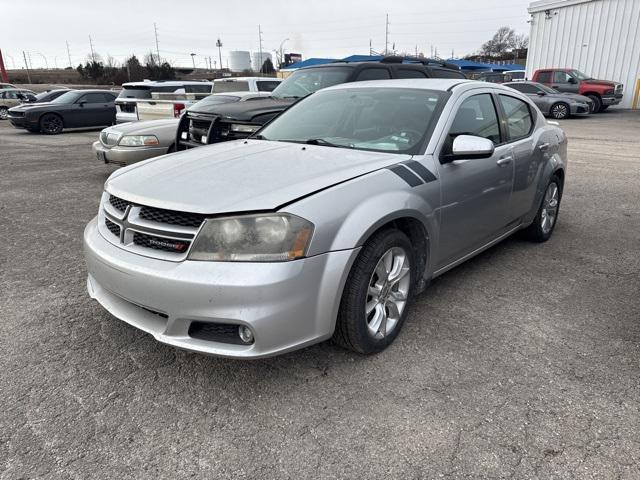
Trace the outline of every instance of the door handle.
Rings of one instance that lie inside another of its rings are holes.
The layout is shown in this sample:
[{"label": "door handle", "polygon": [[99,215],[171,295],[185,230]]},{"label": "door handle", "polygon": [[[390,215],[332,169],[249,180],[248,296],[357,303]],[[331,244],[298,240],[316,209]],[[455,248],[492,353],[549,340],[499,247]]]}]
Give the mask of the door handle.
[{"label": "door handle", "polygon": [[539,145],[538,144],[538,149],[542,151],[544,151],[548,149],[550,145],[549,143],[543,143]]},{"label": "door handle", "polygon": [[497,162],[496,162],[498,166],[504,166],[512,162],[513,158],[514,157],[508,156],[500,158]]}]

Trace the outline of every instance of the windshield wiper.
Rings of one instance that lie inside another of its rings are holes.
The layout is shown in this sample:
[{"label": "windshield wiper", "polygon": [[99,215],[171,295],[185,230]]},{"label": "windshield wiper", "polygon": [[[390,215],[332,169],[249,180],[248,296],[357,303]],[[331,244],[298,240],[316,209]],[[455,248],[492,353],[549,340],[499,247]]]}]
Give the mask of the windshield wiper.
[{"label": "windshield wiper", "polygon": [[322,138],[312,138],[314,139],[309,139],[304,142],[304,143],[312,145],[316,145],[333,147],[338,148],[348,148],[352,149],[355,147],[352,145],[341,145],[332,143]]}]

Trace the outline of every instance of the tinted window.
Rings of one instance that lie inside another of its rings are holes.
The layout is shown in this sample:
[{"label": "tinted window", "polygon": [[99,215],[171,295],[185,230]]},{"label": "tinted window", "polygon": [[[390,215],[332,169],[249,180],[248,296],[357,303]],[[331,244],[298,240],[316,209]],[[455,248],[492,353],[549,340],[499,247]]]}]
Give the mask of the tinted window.
[{"label": "tinted window", "polygon": [[79,99],[79,101],[83,101],[91,104],[98,103],[104,103],[106,102],[105,97],[102,93],[88,93]]},{"label": "tinted window", "polygon": [[422,71],[417,69],[413,69],[401,68],[396,71],[396,78],[402,79],[417,78],[427,78],[426,73]]},{"label": "tinted window", "polygon": [[525,77],[525,72],[511,72],[507,74],[513,79],[524,79]]},{"label": "tinted window", "polygon": [[438,116],[434,113],[442,97],[442,92],[419,89],[389,88],[344,88],[340,89],[321,91],[296,104],[276,118],[260,132],[265,139],[272,140],[306,143],[310,140],[318,144],[364,150],[417,154],[429,130],[430,124]]},{"label": "tinted window", "polygon": [[270,92],[274,90],[279,84],[281,82],[273,81],[257,81],[257,87],[258,91],[265,92]]},{"label": "tinted window", "polygon": [[537,81],[541,83],[551,83],[551,72],[549,71],[543,71],[545,72],[540,72],[537,77]]},{"label": "tinted window", "polygon": [[[130,86],[125,85],[119,94],[117,98],[127,98],[148,99],[152,98],[152,92],[163,93],[170,93],[180,89],[185,89],[181,86],[146,86],[142,85]],[[205,93],[209,91],[208,88]]]},{"label": "tinted window", "polygon": [[240,91],[249,91],[249,85],[247,81],[216,81],[214,83],[212,92],[215,93],[235,92]]},{"label": "tinted window", "polygon": [[561,71],[554,71],[553,74],[553,83],[568,83],[571,77],[567,72]]},{"label": "tinted window", "polygon": [[466,79],[465,75],[462,72],[450,69],[440,68],[431,68],[431,76],[434,78],[453,78]]},{"label": "tinted window", "polygon": [[75,103],[77,99],[84,95],[82,91],[70,91],[63,94],[52,101],[52,103],[61,104],[70,104]]},{"label": "tinted window", "polygon": [[324,67],[322,68],[315,68],[301,69],[296,71],[289,76],[273,90],[273,96],[277,98],[296,98],[306,96],[320,89],[346,82],[354,67]]},{"label": "tinted window", "polygon": [[489,139],[496,144],[501,143],[500,132],[498,118],[492,98],[490,94],[480,94],[468,98],[461,104],[450,130],[449,135],[451,142],[457,135],[473,135]]},{"label": "tinted window", "polygon": [[185,85],[184,89],[186,93],[210,93],[211,89],[212,88],[210,84],[204,84],[200,85]]},{"label": "tinted window", "polygon": [[359,73],[356,81],[380,80],[389,79],[391,78],[388,70],[384,68],[366,68]]},{"label": "tinted window", "polygon": [[538,88],[530,84],[518,83],[514,83],[512,84],[508,84],[509,87],[526,94],[534,94],[538,92]]},{"label": "tinted window", "polygon": [[510,140],[515,140],[529,135],[533,125],[533,121],[529,107],[527,103],[519,99],[509,96],[501,95],[499,96],[501,104],[506,116],[507,124],[507,129]]}]

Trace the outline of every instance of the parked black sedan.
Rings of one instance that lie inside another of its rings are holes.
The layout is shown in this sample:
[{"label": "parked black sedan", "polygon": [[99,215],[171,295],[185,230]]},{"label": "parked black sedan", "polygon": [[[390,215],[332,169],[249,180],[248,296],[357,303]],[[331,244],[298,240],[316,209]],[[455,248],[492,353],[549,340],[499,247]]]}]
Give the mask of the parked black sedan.
[{"label": "parked black sedan", "polygon": [[65,93],[48,103],[27,104],[9,109],[9,119],[12,125],[17,128],[24,128],[32,132],[41,132],[47,134],[60,134],[64,128],[74,128],[107,126],[115,123],[115,100],[117,92],[106,90],[76,90]]},{"label": "parked black sedan", "polygon": [[59,89],[54,89],[43,92],[36,95],[36,103],[43,103],[50,102],[64,94],[71,91],[70,89],[66,88],[61,88]]}]

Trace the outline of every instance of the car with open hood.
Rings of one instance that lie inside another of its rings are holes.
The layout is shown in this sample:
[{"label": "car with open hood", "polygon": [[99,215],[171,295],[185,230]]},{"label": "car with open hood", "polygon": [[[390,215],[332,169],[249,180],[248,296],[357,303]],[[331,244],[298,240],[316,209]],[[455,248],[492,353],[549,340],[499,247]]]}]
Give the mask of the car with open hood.
[{"label": "car with open hood", "polygon": [[550,239],[557,221],[567,167],[567,139],[560,127],[548,123],[529,98],[507,87],[468,80],[414,79],[348,83],[318,91],[297,103],[250,138],[169,154],[117,170],[106,181],[97,216],[87,226],[84,233],[88,293],[114,316],[154,336],[160,342],[201,353],[238,358],[257,358],[281,353],[332,338],[347,349],[366,354],[383,351],[399,334],[414,297],[433,279],[518,231],[536,243]]}]

